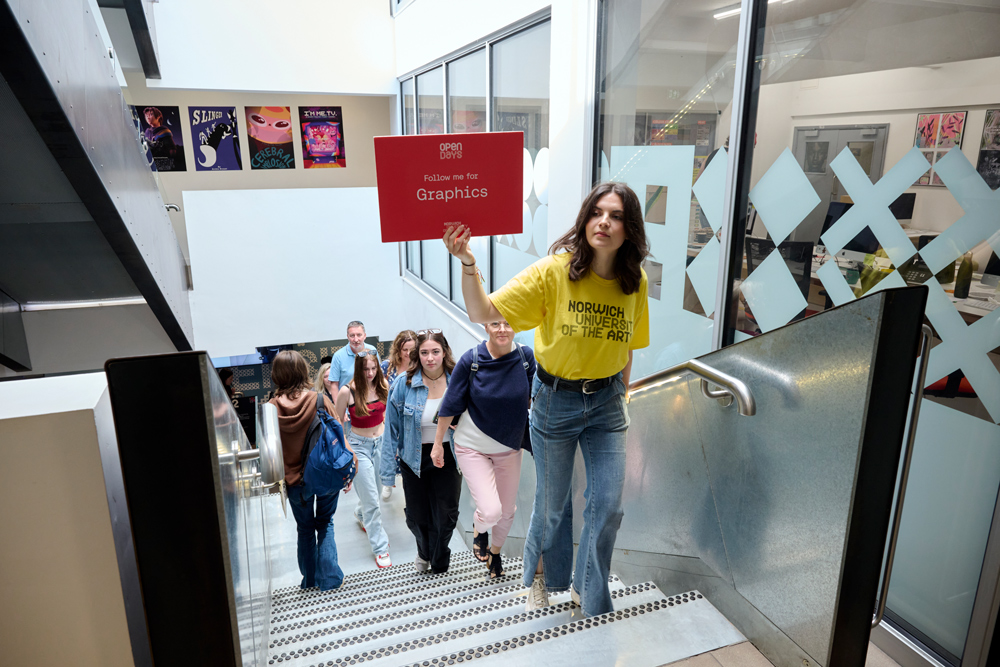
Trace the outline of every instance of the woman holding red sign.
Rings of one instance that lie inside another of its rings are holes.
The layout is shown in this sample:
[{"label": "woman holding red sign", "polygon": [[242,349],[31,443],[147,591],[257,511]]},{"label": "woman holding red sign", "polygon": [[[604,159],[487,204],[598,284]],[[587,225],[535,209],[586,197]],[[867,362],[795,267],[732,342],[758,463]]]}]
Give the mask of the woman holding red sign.
[{"label": "woman holding red sign", "polygon": [[[615,539],[621,521],[625,468],[625,446],[628,423],[627,392],[633,352],[650,344],[647,308],[648,281],[641,265],[648,252],[641,203],[630,187],[619,183],[601,183],[585,199],[572,228],[552,245],[549,255],[534,263],[489,296],[479,280],[475,257],[469,249],[470,231],[461,225],[444,234],[445,246],[463,265],[462,292],[470,321],[483,323],[506,319],[517,331],[535,329],[536,372],[531,391],[532,407],[530,427],[537,482],[533,508],[524,551],[525,586],[530,586],[527,610],[548,605],[548,592],[569,590],[587,617],[613,611],[608,581]],[[577,444],[583,455],[587,476],[586,507],[575,571],[571,565],[573,547],[571,487]]]}]

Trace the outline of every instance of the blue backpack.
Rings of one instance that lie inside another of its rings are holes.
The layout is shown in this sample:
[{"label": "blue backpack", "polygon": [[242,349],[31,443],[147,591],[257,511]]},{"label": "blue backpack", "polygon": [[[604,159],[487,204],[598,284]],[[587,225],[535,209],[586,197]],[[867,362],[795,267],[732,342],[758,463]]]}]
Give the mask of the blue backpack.
[{"label": "blue backpack", "polygon": [[356,474],[353,454],[345,445],[344,433],[341,424],[328,413],[323,405],[324,399],[321,393],[317,394],[316,413],[307,433],[302,455],[305,496],[322,496],[336,493],[351,483]]}]

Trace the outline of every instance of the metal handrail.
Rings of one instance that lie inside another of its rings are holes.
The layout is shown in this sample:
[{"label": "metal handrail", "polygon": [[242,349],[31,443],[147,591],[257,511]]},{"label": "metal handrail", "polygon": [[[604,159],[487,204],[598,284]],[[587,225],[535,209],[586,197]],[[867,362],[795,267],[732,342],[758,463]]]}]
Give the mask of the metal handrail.
[{"label": "metal handrail", "polygon": [[[745,416],[753,416],[756,411],[755,401],[751,392],[745,383],[695,359],[687,361],[630,383],[629,388],[631,395],[659,386],[672,379],[687,374],[692,374],[701,378],[701,393],[708,398],[730,399],[725,405],[731,405],[733,398],[737,403],[739,414]],[[709,389],[709,382],[722,388],[718,390]]]},{"label": "metal handrail", "polygon": [[890,580],[900,527],[900,522],[911,464],[917,426],[926,377],[932,331],[925,323],[922,327],[921,354],[917,374],[918,380],[908,428],[908,435],[905,447],[903,463],[887,554],[882,577],[882,583],[872,623],[873,629],[879,625],[884,617]]}]

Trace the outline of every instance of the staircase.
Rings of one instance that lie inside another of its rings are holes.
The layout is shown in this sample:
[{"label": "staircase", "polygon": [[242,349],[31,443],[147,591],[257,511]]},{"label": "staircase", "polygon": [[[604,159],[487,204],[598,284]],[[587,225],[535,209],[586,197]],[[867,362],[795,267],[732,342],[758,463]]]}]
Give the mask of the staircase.
[{"label": "staircase", "polygon": [[652,582],[626,586],[613,575],[610,584],[615,611],[586,619],[567,593],[550,595],[550,606],[526,613],[521,559],[505,559],[506,576],[490,581],[485,566],[466,551],[453,553],[448,573],[418,573],[410,562],[347,576],[338,590],[323,592],[292,587],[275,590],[272,595],[270,630],[268,640],[268,664],[299,667],[354,665],[393,666],[456,665],[474,661],[491,665],[537,664],[552,667],[560,665],[662,665],[746,640],[697,590],[667,597]]}]

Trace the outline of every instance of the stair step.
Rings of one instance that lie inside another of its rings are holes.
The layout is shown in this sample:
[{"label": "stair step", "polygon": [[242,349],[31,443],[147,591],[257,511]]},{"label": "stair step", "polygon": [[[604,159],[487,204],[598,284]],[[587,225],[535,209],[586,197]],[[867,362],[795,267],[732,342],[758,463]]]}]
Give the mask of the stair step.
[{"label": "stair step", "polygon": [[[418,636],[428,627],[442,632],[465,626],[473,620],[480,623],[516,613],[524,607],[526,600],[522,594],[527,589],[519,582],[510,585],[489,589],[478,593],[415,608],[346,622],[336,617],[326,619],[308,631],[297,634],[287,633],[281,637],[272,637],[269,647],[271,653],[297,654],[335,651],[339,654],[353,647],[368,643],[364,648],[371,649],[399,642],[413,635]],[[625,587],[616,576],[612,576],[608,583],[613,594]],[[570,600],[568,592],[551,596],[552,602],[556,604]]]},{"label": "stair step", "polygon": [[[511,598],[501,607],[487,610],[482,618],[463,616],[448,621],[451,630],[428,623],[414,623],[394,631],[373,632],[369,639],[364,636],[324,643],[306,648],[289,651],[272,650],[269,664],[319,667],[319,665],[396,665],[438,659],[444,644],[452,644],[456,652],[474,650],[470,645],[510,642],[517,635],[545,631],[556,625],[567,623],[580,616],[580,608],[570,601],[568,592],[550,598],[552,603],[547,607],[529,612],[510,613],[521,608],[525,601],[522,593]],[[616,608],[664,600],[664,596],[651,583],[615,590],[613,597]],[[425,632],[432,627],[439,632],[429,634]],[[471,620],[480,621],[470,625]]]},{"label": "stair step", "polygon": [[[377,569],[346,575],[344,579],[344,586],[353,584],[357,582],[371,580],[383,580],[394,575],[414,572],[412,562],[398,563],[388,568]],[[290,586],[272,590],[272,600],[276,602],[289,595],[295,595],[305,591],[312,591],[317,589],[302,589],[298,586]],[[450,559],[451,566],[472,562],[479,562],[474,557],[471,551],[464,551],[460,552],[453,552]]]},{"label": "stair step", "polygon": [[[431,659],[405,660],[396,664],[416,667],[464,664],[473,661],[495,667],[541,664],[549,667],[608,666],[653,667],[670,663],[744,641],[745,637],[696,590],[684,594],[643,602],[600,616],[575,620],[549,629],[531,631],[509,639],[496,640],[468,649],[437,656]],[[567,643],[566,638],[571,636],[572,644]]]},{"label": "stair step", "polygon": [[[396,590],[407,590],[417,586],[422,586],[432,581],[445,579],[454,574],[469,574],[486,571],[485,565],[473,559],[471,562],[461,562],[451,567],[448,572],[442,573],[416,572],[410,563],[408,571],[401,570],[384,578],[376,578],[360,581],[346,582],[339,588],[329,591],[320,591],[316,589],[302,590],[298,596],[286,596],[280,601],[272,601],[272,614],[279,615],[299,610],[307,609],[311,606],[326,604],[333,600],[341,601],[353,597],[373,595],[383,591]],[[520,564],[520,559],[511,559],[510,567]]]},{"label": "stair step", "polygon": [[425,585],[401,591],[390,591],[368,596],[340,601],[332,600],[327,604],[306,610],[271,616],[271,637],[289,633],[299,628],[310,627],[324,622],[331,617],[345,618],[384,614],[388,611],[401,612],[483,592],[495,587],[516,584],[520,585],[522,574],[519,566],[506,567],[506,576],[490,580],[485,572],[479,573],[455,575],[432,581]]}]

